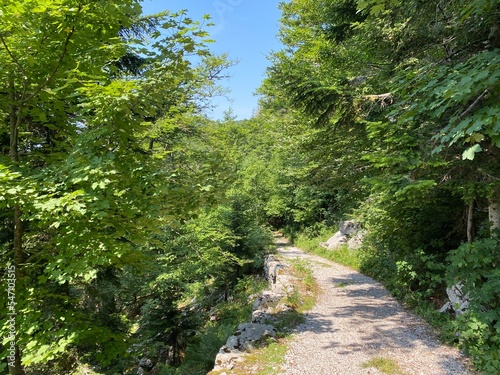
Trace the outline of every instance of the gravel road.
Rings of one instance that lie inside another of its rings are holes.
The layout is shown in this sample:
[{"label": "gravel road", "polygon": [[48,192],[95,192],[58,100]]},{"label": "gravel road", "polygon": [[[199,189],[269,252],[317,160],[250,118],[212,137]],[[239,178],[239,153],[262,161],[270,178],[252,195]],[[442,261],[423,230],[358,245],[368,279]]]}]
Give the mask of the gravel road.
[{"label": "gravel road", "polygon": [[397,364],[401,371],[393,373],[400,375],[458,375],[473,374],[467,368],[466,359],[456,349],[441,345],[427,324],[401,306],[382,285],[370,278],[350,269],[316,256],[305,253],[298,248],[283,246],[283,241],[278,252],[287,259],[300,258],[306,260],[312,267],[314,275],[322,290],[316,305],[306,316],[306,321],[298,327],[286,356],[286,362],[283,374],[290,375],[333,375],[384,374],[375,367],[366,367],[368,362],[375,358],[383,358]]}]

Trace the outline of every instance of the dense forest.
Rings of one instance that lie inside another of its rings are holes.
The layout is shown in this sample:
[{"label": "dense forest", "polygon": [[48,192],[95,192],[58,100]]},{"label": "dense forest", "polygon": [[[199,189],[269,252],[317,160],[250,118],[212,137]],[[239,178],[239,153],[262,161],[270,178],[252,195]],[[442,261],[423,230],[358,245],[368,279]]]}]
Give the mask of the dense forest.
[{"label": "dense forest", "polygon": [[188,11],[143,16],[139,0],[3,0],[0,5],[0,200],[1,314],[0,372],[12,374],[133,374],[141,357],[155,360],[157,374],[205,374],[213,365],[215,354],[247,311],[248,298],[258,287],[264,254],[272,251],[272,229],[280,229],[293,238],[327,239],[343,219],[355,220],[367,233],[357,254],[361,271],[383,282],[403,303],[431,314],[446,300],[445,287],[461,282],[472,303],[466,313],[457,317],[441,314],[442,327],[452,333],[450,341],[466,352],[484,375],[500,373],[500,3],[496,0],[291,0],[280,3],[282,14],[279,37],[284,49],[269,54],[270,66],[259,90],[261,98],[258,112],[250,119],[237,121],[229,111],[223,120],[213,120],[204,115],[213,97],[225,92],[220,83],[233,62],[228,55],[214,55],[210,49],[210,21],[190,19]]}]

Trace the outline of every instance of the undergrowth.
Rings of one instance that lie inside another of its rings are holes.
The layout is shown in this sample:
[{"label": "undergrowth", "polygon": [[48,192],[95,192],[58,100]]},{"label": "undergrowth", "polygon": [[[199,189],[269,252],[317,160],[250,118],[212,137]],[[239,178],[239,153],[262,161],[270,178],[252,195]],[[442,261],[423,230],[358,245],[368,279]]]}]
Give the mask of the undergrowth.
[{"label": "undergrowth", "polygon": [[220,375],[225,373],[227,375],[277,375],[282,373],[282,367],[285,361],[285,355],[288,349],[288,343],[294,328],[304,322],[304,313],[312,308],[316,302],[316,298],[319,291],[319,287],[313,276],[312,270],[305,261],[297,260],[289,261],[291,271],[291,275],[295,276],[297,280],[293,286],[293,290],[281,301],[277,305],[283,303],[291,309],[276,312],[273,316],[272,322],[268,322],[274,325],[278,332],[277,338],[264,340],[259,347],[255,348],[244,357],[244,361],[239,363],[232,369],[226,369],[218,371],[213,371],[208,374],[213,375]]},{"label": "undergrowth", "polygon": [[185,359],[181,366],[176,368],[169,366],[162,366],[157,374],[162,375],[204,375],[213,367],[215,358],[221,346],[225,345],[226,339],[235,332],[239,324],[248,320],[252,311],[249,297],[264,290],[268,285],[266,280],[252,276],[248,276],[241,279],[236,286],[233,293],[228,301],[224,301],[218,304],[213,310],[215,321],[208,321],[204,327],[194,333],[194,337],[187,346],[185,353]]}]

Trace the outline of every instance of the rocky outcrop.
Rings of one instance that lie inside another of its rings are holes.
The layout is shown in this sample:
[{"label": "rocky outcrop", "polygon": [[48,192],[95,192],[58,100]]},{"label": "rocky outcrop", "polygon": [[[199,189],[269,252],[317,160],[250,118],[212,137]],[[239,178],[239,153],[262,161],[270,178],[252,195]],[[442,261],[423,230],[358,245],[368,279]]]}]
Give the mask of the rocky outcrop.
[{"label": "rocky outcrop", "polygon": [[365,233],[359,226],[359,225],[352,221],[345,221],[340,223],[339,227],[339,231],[334,234],[328,241],[319,243],[321,244],[319,245],[329,250],[333,250],[345,245],[352,249],[356,249],[360,247]]},{"label": "rocky outcrop", "polygon": [[325,248],[329,250],[332,250],[337,248],[348,243],[348,237],[340,232],[341,231],[337,231],[334,236],[330,237],[326,242],[322,242],[321,241],[320,246]]},{"label": "rocky outcrop", "polygon": [[138,375],[142,375],[152,370],[154,366],[154,365],[153,361],[147,358],[142,358],[139,362],[139,367],[137,373]]},{"label": "rocky outcrop", "polygon": [[363,243],[363,239],[366,233],[365,231],[361,230],[357,232],[352,234],[347,243],[349,249],[359,249]]},{"label": "rocky outcrop", "polygon": [[446,312],[453,312],[457,315],[461,315],[466,311],[470,304],[469,294],[464,294],[462,290],[464,284],[458,283],[447,289],[446,290],[449,300],[439,311],[443,313]]},{"label": "rocky outcrop", "polygon": [[272,324],[274,314],[289,309],[281,300],[291,291],[293,291],[293,282],[297,279],[288,273],[288,266],[273,255],[268,255],[265,260],[265,274],[271,288],[259,294],[255,299],[252,305],[252,311],[251,322],[240,324],[236,332],[228,338],[224,346],[221,347],[216,357],[215,362],[214,371],[229,370],[235,367],[237,363],[243,360],[244,353],[252,349],[259,343],[266,339],[272,339],[276,337],[277,332],[275,328]]}]

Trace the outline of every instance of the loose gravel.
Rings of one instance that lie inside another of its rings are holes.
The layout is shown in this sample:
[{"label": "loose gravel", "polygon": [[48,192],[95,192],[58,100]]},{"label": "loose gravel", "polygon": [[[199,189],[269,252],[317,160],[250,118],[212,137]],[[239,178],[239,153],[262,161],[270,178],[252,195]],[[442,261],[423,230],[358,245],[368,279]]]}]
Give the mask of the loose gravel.
[{"label": "loose gravel", "polygon": [[279,248],[279,253],[286,259],[300,258],[308,262],[322,291],[315,306],[306,316],[305,322],[298,327],[288,350],[283,374],[290,375],[375,375],[384,373],[373,367],[366,367],[368,362],[375,358],[383,358],[397,364],[400,370],[392,373],[399,375],[457,375],[474,374],[468,368],[466,358],[456,349],[440,344],[430,326],[422,320],[405,309],[395,300],[381,284],[370,278],[348,268],[313,255],[305,253],[298,248],[286,246]]}]

